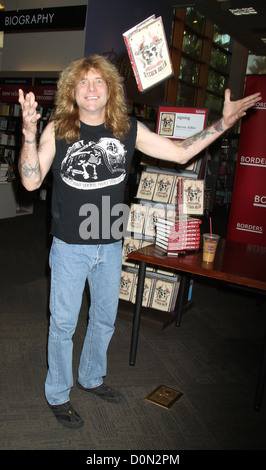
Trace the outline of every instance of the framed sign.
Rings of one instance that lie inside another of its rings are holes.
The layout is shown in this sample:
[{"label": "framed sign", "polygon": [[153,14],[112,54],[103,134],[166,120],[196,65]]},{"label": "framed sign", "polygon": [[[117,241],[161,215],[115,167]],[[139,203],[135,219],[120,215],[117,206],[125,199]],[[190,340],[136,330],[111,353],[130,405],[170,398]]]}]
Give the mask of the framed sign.
[{"label": "framed sign", "polygon": [[159,135],[178,140],[182,140],[192,136],[200,132],[205,128],[207,116],[207,109],[193,108],[162,107],[159,107],[158,119],[157,124],[157,132]]}]

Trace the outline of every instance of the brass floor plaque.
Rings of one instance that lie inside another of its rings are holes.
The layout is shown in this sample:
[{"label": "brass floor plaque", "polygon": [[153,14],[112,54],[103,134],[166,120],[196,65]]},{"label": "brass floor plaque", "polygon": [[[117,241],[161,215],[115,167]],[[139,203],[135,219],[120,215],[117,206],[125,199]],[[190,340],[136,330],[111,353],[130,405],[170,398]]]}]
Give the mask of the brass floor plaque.
[{"label": "brass floor plaque", "polygon": [[164,385],[160,385],[152,392],[146,397],[145,398],[149,401],[155,404],[164,408],[169,409],[183,394],[181,392],[165,386]]}]

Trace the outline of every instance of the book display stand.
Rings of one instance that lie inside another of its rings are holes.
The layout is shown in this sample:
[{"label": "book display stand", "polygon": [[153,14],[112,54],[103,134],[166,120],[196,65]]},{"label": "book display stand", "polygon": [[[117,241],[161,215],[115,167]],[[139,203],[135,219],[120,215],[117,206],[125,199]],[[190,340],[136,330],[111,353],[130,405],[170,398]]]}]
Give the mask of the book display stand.
[{"label": "book display stand", "polygon": [[[130,205],[130,211],[123,243],[123,255],[120,288],[118,316],[133,321],[139,270],[138,263],[127,258],[128,254],[140,248],[159,242],[157,224],[158,220],[175,220],[179,214],[185,215],[186,219],[191,215],[204,215],[204,182],[206,170],[207,150],[199,155],[188,165],[183,168],[172,162],[162,161],[143,155],[141,163],[142,170],[134,202]],[[158,329],[163,329],[175,320],[177,299],[180,286],[187,301],[183,310],[190,308],[192,304],[193,281],[183,276],[178,275],[174,270],[161,268],[154,265],[147,265],[142,302],[143,311],[141,317],[141,322],[147,326]],[[164,132],[170,121],[174,123],[182,118],[190,122],[195,122],[200,129],[204,128],[206,121],[206,110],[171,108],[159,108],[159,113],[157,125],[157,133],[170,137]],[[189,248],[195,248],[195,242],[198,247],[199,220],[194,237],[190,242]],[[178,126],[174,125],[172,135],[173,139],[183,139],[177,133]],[[181,248],[179,243],[173,249]]]},{"label": "book display stand", "polygon": [[[123,245],[123,253],[118,316],[129,320],[133,320],[134,308],[138,278],[138,263],[126,258],[130,252],[154,243],[158,240],[157,224],[161,220],[175,220],[177,213],[178,191],[180,176],[175,170],[160,169],[156,167],[144,166],[137,189],[136,200],[131,205]],[[147,265],[142,304],[143,310],[141,322],[147,326],[158,329],[164,329],[176,319],[176,303],[181,280],[174,270],[161,268],[151,265]],[[192,306],[192,292],[193,284],[189,279],[187,283],[182,282],[182,288],[186,291],[187,302],[185,310]],[[193,178],[189,180],[186,176],[185,181],[204,183]],[[198,222],[197,229],[202,220],[194,219]]]}]

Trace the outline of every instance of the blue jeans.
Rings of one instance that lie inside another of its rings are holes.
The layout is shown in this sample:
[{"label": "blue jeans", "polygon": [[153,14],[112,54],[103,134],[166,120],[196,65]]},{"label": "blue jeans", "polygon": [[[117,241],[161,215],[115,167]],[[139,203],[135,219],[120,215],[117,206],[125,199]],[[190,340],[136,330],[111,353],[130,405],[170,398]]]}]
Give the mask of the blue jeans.
[{"label": "blue jeans", "polygon": [[89,321],[80,358],[78,373],[78,380],[85,388],[92,388],[101,385],[107,369],[107,350],[115,328],[114,324],[116,318],[119,296],[119,289],[121,273],[122,253],[122,245],[121,241],[109,244],[93,245],[86,245],[68,244],[54,237],[50,253],[51,280],[50,301],[50,322],[48,344],[48,372],[45,384],[45,395],[49,404],[54,405],[62,404],[68,401],[71,388],[73,386],[72,357],[73,343],[72,338],[75,331],[81,306],[86,279],[88,279],[90,294]]}]

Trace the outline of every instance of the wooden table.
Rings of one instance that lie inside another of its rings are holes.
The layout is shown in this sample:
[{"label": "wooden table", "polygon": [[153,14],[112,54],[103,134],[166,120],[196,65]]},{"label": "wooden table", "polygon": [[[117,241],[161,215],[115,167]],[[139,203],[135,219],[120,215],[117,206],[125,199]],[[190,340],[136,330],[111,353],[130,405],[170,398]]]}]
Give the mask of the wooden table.
[{"label": "wooden table", "polygon": [[[181,319],[184,302],[184,293],[186,284],[191,275],[196,275],[203,276],[241,286],[244,288],[251,288],[265,294],[266,288],[266,249],[262,247],[254,246],[222,239],[219,242],[214,262],[212,263],[206,263],[202,261],[202,252],[193,253],[182,256],[175,257],[167,255],[166,251],[153,244],[129,253],[128,258],[140,262],[138,281],[137,292],[132,329],[132,334],[130,352],[130,365],[134,367],[136,359],[143,292],[147,263],[176,270],[181,276],[181,280],[178,295],[176,325],[179,326]],[[256,410],[260,410],[266,374],[266,336],[265,334],[261,362],[259,369],[258,379],[254,406]]]}]

